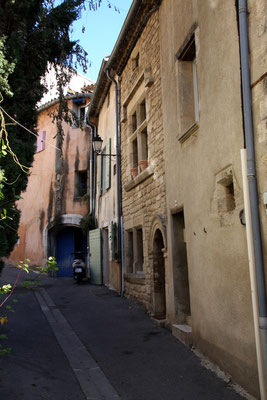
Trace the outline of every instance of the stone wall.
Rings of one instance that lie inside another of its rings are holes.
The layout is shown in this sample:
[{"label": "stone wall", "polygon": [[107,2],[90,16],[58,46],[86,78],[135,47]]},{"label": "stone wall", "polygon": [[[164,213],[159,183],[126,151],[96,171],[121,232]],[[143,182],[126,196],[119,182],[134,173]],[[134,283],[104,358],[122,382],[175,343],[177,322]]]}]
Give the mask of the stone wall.
[{"label": "stone wall", "polygon": [[[143,254],[144,258],[143,273],[128,273],[126,267],[125,293],[143,304],[151,310],[152,305],[152,288],[153,280],[151,263],[149,263],[149,255],[151,248],[150,230],[152,221],[155,215],[161,215],[164,220],[166,216],[165,205],[165,185],[163,147],[162,109],[160,60],[159,33],[159,23],[158,12],[155,12],[150,18],[140,37],[122,74],[121,86],[122,108],[122,124],[121,137],[122,159],[122,198],[126,251],[127,253],[127,230],[137,226],[142,227],[143,241]],[[144,172],[140,172],[135,179],[131,179],[131,148],[130,131],[132,122],[131,117],[131,112],[140,98],[145,98],[146,106],[146,121],[148,153],[148,167]],[[134,59],[138,57],[138,65],[133,69],[133,63],[137,61]]]}]

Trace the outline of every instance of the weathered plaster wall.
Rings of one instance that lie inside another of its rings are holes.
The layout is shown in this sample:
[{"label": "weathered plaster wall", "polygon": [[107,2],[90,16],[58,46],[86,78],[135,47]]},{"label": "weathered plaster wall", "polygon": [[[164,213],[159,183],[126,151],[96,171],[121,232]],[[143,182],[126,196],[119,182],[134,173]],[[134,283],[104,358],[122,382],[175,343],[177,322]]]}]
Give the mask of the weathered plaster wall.
[{"label": "weathered plaster wall", "polygon": [[[113,289],[120,291],[121,289],[121,269],[120,265],[116,260],[112,260],[112,248],[113,244],[112,229],[112,223],[117,223],[117,182],[116,157],[113,156],[109,158],[98,156],[97,163],[98,170],[97,177],[96,214],[98,221],[98,227],[107,229],[109,239],[101,244],[108,247],[102,251],[107,251],[107,259],[103,256],[103,263],[107,263],[107,265],[103,265],[104,271],[104,276],[105,284]],[[103,140],[102,148],[107,154],[107,148],[109,140],[111,139],[111,143],[110,154],[116,154],[116,118],[115,95],[114,85],[112,82],[108,94],[102,107],[98,119],[98,134]],[[100,180],[101,178],[100,163],[105,161],[107,166],[110,161],[110,188],[107,190],[100,193]]]},{"label": "weathered plaster wall", "polygon": [[[54,215],[55,211],[55,179],[57,178],[55,173],[56,149],[56,125],[52,123],[51,117],[47,113],[55,111],[55,105],[48,110],[44,110],[39,113],[38,120],[38,132],[46,131],[46,142],[45,149],[35,154],[31,173],[26,191],[22,195],[23,198],[18,202],[18,207],[21,211],[21,218],[18,234],[19,232],[20,239],[10,257],[10,262],[15,263],[22,259],[29,258],[32,264],[41,265],[45,257],[43,245],[43,235],[45,227]],[[62,200],[60,207],[60,214],[73,214],[86,215],[89,203],[80,198],[74,200],[75,182],[74,174],[76,170],[82,170],[89,169],[88,163],[90,143],[90,136],[88,130],[74,129],[70,126],[64,123],[63,162],[63,176],[64,180]],[[72,105],[70,100],[69,107]]]},{"label": "weathered plaster wall", "polygon": [[[115,99],[115,92],[113,82],[109,90],[109,104],[108,101],[108,97],[106,97],[105,101],[99,115],[98,124],[98,133],[101,137],[103,139],[102,150],[107,146],[109,140],[111,137],[111,154],[116,154],[116,122]],[[96,215],[98,215],[98,221],[100,227],[108,225],[112,220],[116,221],[117,215],[117,203],[116,180],[116,174],[114,174],[114,167],[116,164],[116,157],[111,157],[111,187],[106,192],[101,195],[97,191],[97,196],[98,200],[96,206]],[[98,167],[100,166],[101,156],[98,156]],[[100,175],[98,172],[98,184],[100,179]],[[99,189],[99,185],[97,185],[97,190]]]},{"label": "weathered plaster wall", "polygon": [[[86,201],[83,197],[75,197],[75,171],[88,171],[87,187],[89,188],[89,160],[91,135],[89,127],[82,130],[79,128],[74,129],[70,126],[65,125],[64,130],[65,137],[64,140],[64,151],[63,156],[64,162],[65,184],[62,207],[61,213],[86,215],[89,207],[89,197]],[[71,102],[68,106],[71,107]]]},{"label": "weathered plaster wall", "polygon": [[[122,116],[127,109],[127,118],[122,124],[121,140],[122,156],[122,196],[124,227],[125,231],[137,226],[142,227],[143,239],[143,252],[144,256],[143,273],[131,274],[126,273],[125,280],[125,293],[143,303],[148,309],[152,309],[153,274],[151,262],[151,247],[150,234],[153,218],[157,215],[161,215],[164,220],[166,215],[165,206],[165,180],[163,164],[163,138],[161,92],[160,52],[159,41],[159,19],[157,10],[150,18],[136,45],[128,62],[122,74],[121,88],[122,100]],[[146,99],[146,110],[148,150],[148,178],[128,189],[132,181],[130,170],[131,169],[129,131],[131,127],[130,114],[135,105],[135,101],[143,94]],[[139,52],[139,66],[133,70],[133,59]],[[146,68],[152,81],[146,86],[146,77],[142,76]],[[125,246],[127,246],[127,239],[125,235]]]},{"label": "weathered plaster wall", "polygon": [[[174,263],[175,236],[172,227],[174,213],[183,209],[185,218],[185,237],[187,250],[192,329],[194,345],[231,373],[233,377],[250,390],[257,391],[257,376],[249,278],[245,230],[239,220],[239,213],[243,206],[242,183],[240,161],[240,150],[243,146],[240,82],[239,48],[235,5],[234,1],[193,1],[163,0],[160,11],[162,87],[164,132],[164,145],[168,223],[168,281],[174,283],[168,299],[168,316],[171,321],[179,322],[175,290],[177,284]],[[197,23],[195,34],[199,112],[199,127],[183,144],[179,139],[179,107],[177,61],[175,56],[182,45],[193,23]],[[220,210],[220,204],[227,199],[220,199],[218,176],[228,169],[232,170],[234,194],[234,209],[227,211]]]}]

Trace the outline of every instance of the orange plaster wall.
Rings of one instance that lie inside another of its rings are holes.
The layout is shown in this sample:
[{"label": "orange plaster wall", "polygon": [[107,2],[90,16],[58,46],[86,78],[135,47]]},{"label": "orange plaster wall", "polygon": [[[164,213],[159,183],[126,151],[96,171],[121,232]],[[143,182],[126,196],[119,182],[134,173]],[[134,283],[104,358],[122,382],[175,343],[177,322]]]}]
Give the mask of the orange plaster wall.
[{"label": "orange plaster wall", "polygon": [[[40,111],[38,121],[38,132],[46,131],[46,141],[45,150],[35,154],[33,163],[26,191],[22,195],[22,199],[18,201],[18,207],[21,211],[20,227],[18,231],[20,238],[9,258],[10,263],[15,264],[24,258],[29,258],[32,265],[42,265],[45,256],[43,245],[43,235],[45,227],[54,215],[54,203],[55,199],[54,186],[55,175],[56,145],[56,127],[48,113],[54,111],[56,106],[54,106],[49,109]],[[74,189],[75,170],[89,170],[89,164],[90,135],[89,130],[73,129],[70,125],[64,124],[64,136],[63,152],[65,163],[65,185],[62,208],[62,214],[73,214],[86,215],[88,211],[88,203],[81,199],[74,199]],[[68,107],[72,107],[71,100]]]}]

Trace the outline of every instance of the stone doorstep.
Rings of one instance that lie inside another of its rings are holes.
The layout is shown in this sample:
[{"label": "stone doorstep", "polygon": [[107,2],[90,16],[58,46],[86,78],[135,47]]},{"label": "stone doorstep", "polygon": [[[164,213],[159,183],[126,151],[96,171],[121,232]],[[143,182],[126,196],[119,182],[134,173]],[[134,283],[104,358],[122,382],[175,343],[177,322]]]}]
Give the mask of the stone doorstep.
[{"label": "stone doorstep", "polygon": [[172,334],[183,343],[187,346],[190,347],[192,346],[192,327],[188,325],[181,325],[173,324],[172,327]]}]

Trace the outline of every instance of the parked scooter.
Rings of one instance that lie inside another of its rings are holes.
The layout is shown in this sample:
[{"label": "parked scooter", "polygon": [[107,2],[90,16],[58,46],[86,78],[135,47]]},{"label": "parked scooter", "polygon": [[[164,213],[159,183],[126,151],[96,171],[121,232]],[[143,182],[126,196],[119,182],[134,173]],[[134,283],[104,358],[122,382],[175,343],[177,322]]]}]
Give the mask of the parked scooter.
[{"label": "parked scooter", "polygon": [[75,257],[74,261],[72,265],[73,269],[73,275],[74,281],[75,279],[77,283],[80,284],[84,277],[85,279],[87,275],[87,273],[86,275],[87,269],[85,263],[85,258],[84,256],[85,252],[79,251],[78,252],[72,253]]}]

